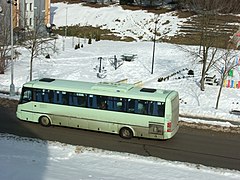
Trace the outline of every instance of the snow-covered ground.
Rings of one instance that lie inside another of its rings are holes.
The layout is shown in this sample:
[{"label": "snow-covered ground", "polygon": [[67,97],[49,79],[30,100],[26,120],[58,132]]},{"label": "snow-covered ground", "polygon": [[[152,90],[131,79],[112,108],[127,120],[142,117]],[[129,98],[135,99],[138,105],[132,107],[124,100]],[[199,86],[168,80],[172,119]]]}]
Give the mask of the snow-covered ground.
[{"label": "snow-covered ground", "polygon": [[133,180],[137,179],[142,180],[162,180],[169,179],[174,180],[185,179],[198,180],[202,179],[219,180],[235,180],[240,179],[240,173],[239,171],[207,167],[202,165],[171,161],[167,161],[162,159],[151,157],[146,157],[125,153],[114,152],[79,146],[75,146],[54,142],[50,142],[27,138],[22,138],[15,136],[3,134],[0,134],[0,179],[17,180],[70,180],[87,180],[91,179],[96,180],[121,180],[119,179]]},{"label": "snow-covered ground", "polygon": [[[225,120],[239,121],[239,116],[228,113],[233,109],[240,109],[240,89],[234,88],[223,88],[218,111],[215,108],[219,86],[214,86],[206,85],[206,91],[201,91],[199,87],[200,73],[201,64],[195,61],[193,57],[188,53],[182,50],[176,45],[164,43],[156,43],[156,48],[154,66],[154,73],[151,75],[152,59],[152,54],[153,42],[122,42],[106,41],[94,42],[91,44],[84,43],[84,39],[80,39],[80,43],[85,47],[75,50],[72,45],[78,43],[78,38],[67,37],[64,52],[62,48],[64,37],[59,37],[56,42],[58,48],[56,53],[50,53],[51,58],[47,59],[43,56],[34,60],[33,71],[33,79],[46,77],[85,81],[98,82],[102,81],[115,82],[127,78],[129,83],[134,83],[140,81],[144,82],[142,86],[156,88],[169,89],[178,91],[180,95],[180,114],[184,115],[199,116]],[[18,50],[21,54],[14,64],[14,82],[17,91],[21,91],[21,85],[29,80],[29,54],[28,50],[19,47]],[[127,53],[136,55],[135,59],[131,62],[123,61],[121,66],[115,70],[111,63],[115,55],[119,61],[122,55]],[[1,90],[9,91],[10,77],[11,72],[9,67],[4,75],[1,75],[0,84]],[[106,78],[97,78],[100,62],[98,57],[102,57],[103,75]],[[165,77],[179,71],[179,73],[171,77],[167,81],[159,82],[156,80],[160,77]],[[182,76],[187,76],[188,70],[194,70],[194,77],[184,78]],[[195,48],[189,47],[183,46],[186,48]],[[216,72],[215,74],[219,76]]]},{"label": "snow-covered ground", "polygon": [[[223,88],[218,111],[214,108],[219,87],[206,85],[206,91],[199,91],[199,81],[201,65],[191,55],[175,45],[164,43],[156,43],[156,48],[153,74],[151,75],[153,43],[140,41],[132,42],[95,41],[90,45],[83,39],[67,37],[63,48],[64,37],[59,37],[56,41],[56,52],[49,52],[51,59],[46,59],[43,55],[34,60],[33,73],[33,79],[46,77],[95,82],[108,81],[115,82],[127,78],[129,83],[143,81],[143,86],[157,88],[170,89],[178,91],[180,96],[180,114],[186,115],[207,117],[226,120],[226,122],[219,122],[215,121],[207,122],[225,126],[234,126],[227,121],[240,121],[240,116],[228,114],[231,109],[240,109],[240,89]],[[206,167],[187,163],[171,162],[156,158],[148,158],[122,153],[111,152],[83,147],[79,147],[53,142],[46,142],[2,134],[0,134],[0,179],[123,179],[204,179],[240,179],[240,172]],[[53,23],[59,26],[65,25],[66,6],[67,8],[67,25],[75,24],[100,26],[115,30],[118,34],[131,36],[138,40],[141,35],[146,39],[150,39],[153,35],[149,28],[154,29],[153,14],[142,11],[134,11],[124,10],[117,6],[96,9],[82,6],[78,4],[67,5],[62,3],[52,4]],[[22,54],[14,61],[14,82],[17,91],[21,92],[21,86],[29,80],[30,53],[25,49],[18,46],[17,50]],[[161,34],[172,35],[178,33],[178,24],[185,20],[179,19],[171,14],[161,15],[159,23],[163,24],[168,20],[167,27],[159,26],[158,30]],[[9,91],[11,70],[9,66],[5,74],[0,74],[0,91]],[[131,62],[120,62],[121,66],[115,70],[111,63],[115,55],[119,61],[124,54],[133,54],[136,58]],[[104,68],[101,74],[104,78],[96,77],[99,70],[99,57],[103,57],[102,64]],[[180,72],[163,82],[156,81],[160,77],[165,77],[175,72]],[[185,78],[189,69],[194,71],[194,77]],[[80,41],[84,48],[75,50],[74,46]],[[204,122],[200,120],[180,118],[181,121]],[[182,46],[193,49],[197,47]],[[235,53],[239,56],[240,52]]]},{"label": "snow-covered ground", "polygon": [[[185,116],[202,117],[225,120],[239,121],[240,117],[229,113],[233,109],[240,110],[240,89],[228,88],[223,88],[218,111],[215,108],[219,86],[211,86],[207,85],[204,92],[199,90],[199,83],[201,72],[201,65],[198,60],[188,52],[182,50],[187,49],[197,50],[198,47],[190,46],[180,46],[164,43],[156,43],[156,47],[153,73],[151,75],[153,47],[153,42],[151,42],[155,25],[151,23],[154,18],[154,14],[139,10],[137,11],[124,10],[119,6],[113,6],[98,8],[92,8],[78,4],[55,3],[51,5],[51,11],[52,21],[57,27],[66,25],[76,25],[74,24],[99,26],[116,30],[115,32],[121,36],[133,29],[134,34],[127,34],[136,39],[140,36],[144,36],[147,41],[125,42],[104,41],[96,42],[94,40],[92,45],[87,44],[87,39],[79,39],[75,37],[69,37],[65,38],[60,36],[54,43],[56,46],[56,52],[48,52],[52,58],[46,59],[43,55],[34,60],[33,73],[33,79],[38,78],[47,77],[76,80],[97,82],[102,81],[109,81],[114,82],[127,78],[129,83],[134,83],[139,81],[143,81],[143,86],[157,88],[170,89],[177,90],[180,95],[180,114]],[[16,48],[21,54],[14,64],[14,83],[18,92],[21,91],[21,85],[29,80],[29,74],[30,54],[27,49],[20,48]],[[158,34],[169,36],[179,33],[179,25],[187,19],[180,19],[172,13],[160,14],[160,16],[157,27]],[[115,55],[119,61],[124,54],[131,54],[136,55],[134,62],[124,62],[116,71],[111,64]],[[11,72],[9,67],[4,75],[0,75],[0,90],[5,91],[9,91],[10,79]],[[104,68],[102,76],[107,76],[102,79],[97,77],[100,62],[99,57],[103,57],[102,64]],[[240,66],[237,66],[234,72],[234,81],[240,81]],[[179,73],[171,77],[167,81],[157,82],[158,77],[165,77],[178,72]],[[189,70],[194,70],[194,77],[185,78]],[[77,43],[83,44],[83,48],[75,50],[74,48]],[[236,50],[236,57],[240,58],[240,52]],[[220,76],[219,73],[212,71],[212,75]],[[116,19],[121,19],[122,24],[119,25]],[[164,21],[168,20],[167,25]],[[144,26],[140,28],[139,24]],[[164,32],[168,29],[168,33]]]}]

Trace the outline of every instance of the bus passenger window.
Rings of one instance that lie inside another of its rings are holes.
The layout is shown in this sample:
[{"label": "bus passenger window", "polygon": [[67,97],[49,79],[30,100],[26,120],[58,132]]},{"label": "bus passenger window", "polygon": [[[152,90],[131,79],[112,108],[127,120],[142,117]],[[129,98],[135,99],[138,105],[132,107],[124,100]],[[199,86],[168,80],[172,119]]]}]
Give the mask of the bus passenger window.
[{"label": "bus passenger window", "polygon": [[97,108],[100,109],[107,109],[107,97],[106,96],[102,96],[98,95],[100,96],[96,96],[97,100]]},{"label": "bus passenger window", "polygon": [[77,94],[78,98],[79,105],[82,107],[85,107],[86,105],[86,95],[84,94]]},{"label": "bus passenger window", "polygon": [[148,101],[146,104],[146,105],[147,112],[145,112],[149,115],[153,115],[153,102],[152,101]]},{"label": "bus passenger window", "polygon": [[53,100],[55,104],[62,104],[62,92],[58,91],[54,91],[53,96]]},{"label": "bus passenger window", "polygon": [[93,108],[97,108],[97,96],[95,95],[87,95],[87,107]]},{"label": "bus passenger window", "polygon": [[127,112],[135,113],[134,112],[135,104],[135,100],[133,99],[128,99],[128,107]]},{"label": "bus passenger window", "polygon": [[48,90],[48,94],[49,102],[52,103],[53,103],[53,98],[54,100],[53,95],[53,91],[52,90]]},{"label": "bus passenger window", "polygon": [[141,114],[146,114],[145,101],[140,100],[138,103],[138,113]]},{"label": "bus passenger window", "polygon": [[113,98],[112,97],[108,97],[107,104],[108,105],[107,108],[109,110],[114,110],[113,107]]},{"label": "bus passenger window", "polygon": [[157,102],[153,102],[153,114],[154,116],[158,116],[159,113],[158,110]]},{"label": "bus passenger window", "polygon": [[42,90],[43,100],[44,102],[48,103],[49,101],[49,90]]},{"label": "bus passenger window", "polygon": [[102,101],[100,107],[100,109],[107,109],[107,105],[106,102]]},{"label": "bus passenger window", "polygon": [[68,101],[69,97],[68,99],[68,93],[66,92],[62,92],[62,103],[60,104],[67,105],[69,104],[69,99]]},{"label": "bus passenger window", "polygon": [[116,106],[117,104],[117,111],[121,111],[122,109],[122,102],[117,102]]},{"label": "bus passenger window", "polygon": [[36,94],[36,98],[35,98],[37,102],[42,102],[43,101],[42,98],[42,91],[39,89],[37,89],[36,92],[35,96]]},{"label": "bus passenger window", "polygon": [[161,102],[158,102],[158,113],[160,114],[157,114],[161,117],[164,117],[165,113],[165,103]]}]

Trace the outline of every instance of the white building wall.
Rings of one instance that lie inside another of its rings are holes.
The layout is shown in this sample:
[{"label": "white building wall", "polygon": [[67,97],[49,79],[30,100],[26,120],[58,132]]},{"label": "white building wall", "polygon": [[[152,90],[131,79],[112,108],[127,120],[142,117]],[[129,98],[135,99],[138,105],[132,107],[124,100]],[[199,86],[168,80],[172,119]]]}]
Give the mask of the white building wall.
[{"label": "white building wall", "polygon": [[27,26],[31,29],[35,28],[34,27],[35,22],[34,13],[34,0],[25,0],[25,6],[24,4],[25,8],[25,21]]}]

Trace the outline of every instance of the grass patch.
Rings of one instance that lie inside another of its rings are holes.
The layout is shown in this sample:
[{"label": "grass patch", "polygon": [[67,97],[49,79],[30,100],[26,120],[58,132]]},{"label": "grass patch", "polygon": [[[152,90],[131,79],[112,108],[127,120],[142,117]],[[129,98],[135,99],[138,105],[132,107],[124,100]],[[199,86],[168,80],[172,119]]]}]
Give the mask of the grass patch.
[{"label": "grass patch", "polygon": [[[107,40],[118,41],[122,41],[131,42],[135,40],[131,37],[122,37],[115,35],[110,30],[106,29],[102,29],[99,27],[88,26],[84,26],[74,25],[76,26],[71,26],[67,27],[67,36],[74,36],[82,38],[91,38],[95,39],[99,36],[100,40]],[[65,35],[65,26],[61,27],[60,27],[54,31],[55,34],[59,34],[63,36]]]},{"label": "grass patch", "polygon": [[138,6],[122,5],[120,6],[125,10],[129,10],[133,11],[140,10],[144,10],[150,13],[159,14],[168,13],[166,12],[171,12],[172,10],[167,8],[159,7],[150,7]]},{"label": "grass patch", "polygon": [[192,15],[196,15],[192,12],[186,11],[176,11],[175,15],[179,17],[177,18],[188,18],[194,16]]},{"label": "grass patch", "polygon": [[[168,39],[162,39],[163,42],[173,43],[173,44],[190,45],[199,45],[201,41],[201,37],[200,33],[196,32],[194,33],[190,33],[192,34],[187,33],[183,35],[180,35],[172,37],[168,37]],[[221,34],[214,38],[214,39],[211,37],[208,39],[212,38],[212,46],[220,48],[226,48],[227,45],[230,39],[230,34]]]},{"label": "grass patch", "polygon": [[86,2],[82,3],[83,6],[87,6],[93,8],[99,8],[103,7],[107,7],[110,6],[106,4],[94,3],[87,3]]}]

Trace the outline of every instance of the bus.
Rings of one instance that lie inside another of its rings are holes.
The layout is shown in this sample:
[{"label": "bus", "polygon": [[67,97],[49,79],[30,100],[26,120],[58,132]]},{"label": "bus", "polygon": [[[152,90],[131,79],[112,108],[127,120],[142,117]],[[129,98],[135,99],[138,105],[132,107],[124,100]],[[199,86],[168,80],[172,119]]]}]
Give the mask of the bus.
[{"label": "bus", "polygon": [[23,85],[19,102],[16,113],[18,119],[37,123],[47,127],[53,125],[69,127],[109,133],[119,134],[122,138],[129,139],[133,137],[140,137],[154,139],[169,139],[173,137],[178,130],[179,126],[178,122],[179,118],[179,97],[178,92],[174,91],[149,88],[140,87],[133,84],[121,83],[101,82],[97,83],[66,80],[47,78],[43,78],[28,82]]}]

